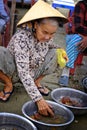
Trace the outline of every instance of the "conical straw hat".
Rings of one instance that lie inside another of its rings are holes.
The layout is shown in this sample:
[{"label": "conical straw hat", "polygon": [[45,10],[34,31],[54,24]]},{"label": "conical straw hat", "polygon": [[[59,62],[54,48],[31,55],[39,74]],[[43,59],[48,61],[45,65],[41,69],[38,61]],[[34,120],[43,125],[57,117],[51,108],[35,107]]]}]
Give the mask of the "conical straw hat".
[{"label": "conical straw hat", "polygon": [[55,17],[62,18],[62,19],[65,23],[67,21],[66,17],[57,10],[52,7],[50,7],[52,6],[42,0],[38,0],[29,10],[18,23],[17,25],[19,25],[30,21],[42,18],[51,17]]}]

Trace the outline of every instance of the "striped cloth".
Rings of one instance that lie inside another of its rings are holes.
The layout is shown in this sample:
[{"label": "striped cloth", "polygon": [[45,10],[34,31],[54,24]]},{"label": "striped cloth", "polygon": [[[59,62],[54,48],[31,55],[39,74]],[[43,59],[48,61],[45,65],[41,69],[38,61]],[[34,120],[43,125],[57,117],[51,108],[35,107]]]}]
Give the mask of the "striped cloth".
[{"label": "striped cloth", "polygon": [[80,36],[77,34],[73,34],[69,35],[66,35],[66,50],[69,60],[69,62],[67,62],[66,66],[70,68],[74,68],[74,63],[77,57],[80,52],[77,47],[76,44],[82,40],[81,36]]}]

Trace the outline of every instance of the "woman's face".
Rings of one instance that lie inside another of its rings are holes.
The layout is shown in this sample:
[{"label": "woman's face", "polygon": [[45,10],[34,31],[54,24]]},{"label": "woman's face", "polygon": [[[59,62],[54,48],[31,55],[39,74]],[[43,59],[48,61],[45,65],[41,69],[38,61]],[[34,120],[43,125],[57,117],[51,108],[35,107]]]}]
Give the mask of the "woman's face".
[{"label": "woman's face", "polygon": [[54,35],[56,32],[58,28],[58,25],[54,25],[49,21],[45,23],[37,23],[36,21],[35,25],[36,33],[35,35],[38,41],[39,40],[41,42],[45,42],[50,40]]}]

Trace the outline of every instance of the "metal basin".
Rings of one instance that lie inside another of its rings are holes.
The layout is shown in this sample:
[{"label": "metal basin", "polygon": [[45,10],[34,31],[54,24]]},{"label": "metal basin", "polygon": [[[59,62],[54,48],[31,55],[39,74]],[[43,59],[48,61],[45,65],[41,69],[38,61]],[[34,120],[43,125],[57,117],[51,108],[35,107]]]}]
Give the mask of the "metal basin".
[{"label": "metal basin", "polygon": [[81,82],[82,82],[82,85],[84,89],[84,92],[87,93],[87,76],[83,78]]},{"label": "metal basin", "polygon": [[16,114],[11,113],[1,112],[0,115],[0,130],[37,130],[37,129],[33,123],[24,117],[20,116]]},{"label": "metal basin", "polygon": [[[51,93],[51,96],[53,100],[57,102],[57,103],[62,105],[68,108],[76,115],[81,115],[87,113],[87,94],[79,90],[78,90],[71,88],[56,88],[58,89],[54,89]],[[75,104],[75,106],[66,104],[60,101],[63,97],[68,97],[66,96],[71,97],[69,98],[79,103],[81,105],[76,106]]]},{"label": "metal basin", "polygon": [[[34,123],[38,130],[63,130],[71,124],[74,119],[74,116],[72,112],[67,108],[63,106],[52,101],[48,101],[47,99],[47,101],[52,107],[56,116],[56,114],[62,115],[65,119],[66,117],[66,122],[59,124],[46,123],[39,121],[41,120],[38,121],[34,119],[31,118],[32,115],[36,112],[37,112],[37,107],[34,102],[30,101],[25,103],[22,108],[22,111],[25,116],[26,117],[31,121]],[[45,118],[47,118],[46,116]]]}]

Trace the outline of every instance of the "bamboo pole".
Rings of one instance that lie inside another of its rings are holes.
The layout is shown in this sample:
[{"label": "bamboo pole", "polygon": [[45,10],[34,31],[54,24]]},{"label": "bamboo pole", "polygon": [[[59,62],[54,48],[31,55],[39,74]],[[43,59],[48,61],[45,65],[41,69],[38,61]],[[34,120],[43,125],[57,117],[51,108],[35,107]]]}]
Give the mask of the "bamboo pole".
[{"label": "bamboo pole", "polygon": [[16,7],[16,0],[12,0],[11,7],[11,21],[10,34],[10,38],[11,38],[13,34],[14,22],[15,13]]}]

